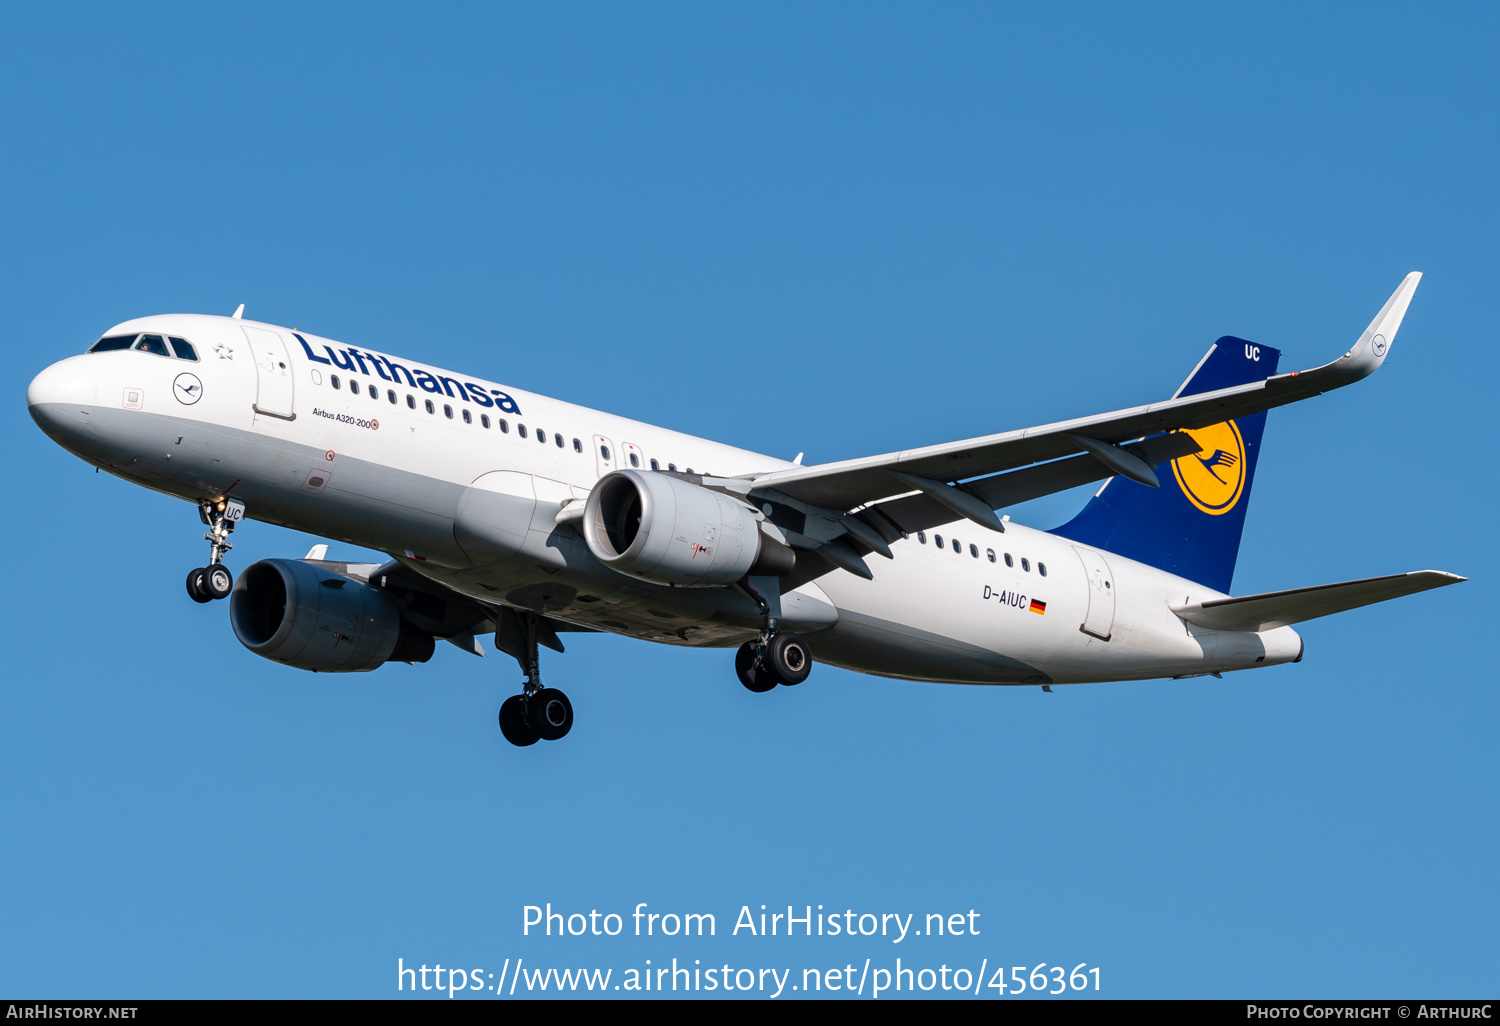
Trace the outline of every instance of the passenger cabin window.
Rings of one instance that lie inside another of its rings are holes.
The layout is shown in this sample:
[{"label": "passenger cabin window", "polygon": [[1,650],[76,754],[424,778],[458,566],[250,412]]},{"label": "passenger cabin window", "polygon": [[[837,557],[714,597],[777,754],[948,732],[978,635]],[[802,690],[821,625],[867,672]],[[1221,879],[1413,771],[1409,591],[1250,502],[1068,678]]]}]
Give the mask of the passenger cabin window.
[{"label": "passenger cabin window", "polygon": [[572,445],[575,452],[581,454],[583,450],[583,446],[581,440],[575,437],[572,441]]},{"label": "passenger cabin window", "polygon": [[638,455],[633,452],[629,454],[629,460],[632,467],[639,467],[640,463]]},{"label": "passenger cabin window", "polygon": [[130,335],[103,337],[87,350],[88,353],[95,353],[129,349],[134,343],[137,337],[135,334]]},{"label": "passenger cabin window", "polygon": [[359,382],[355,379],[351,379],[349,383],[349,389],[351,393],[356,395],[360,394],[360,387]]},{"label": "passenger cabin window", "polygon": [[485,414],[481,414],[480,419],[483,428],[487,429],[491,426],[489,417]]},{"label": "passenger cabin window", "polygon": [[397,394],[392,390],[387,389],[387,397],[390,404],[398,404],[398,399]]},{"label": "passenger cabin window", "polygon": [[523,439],[527,437],[527,430],[524,424],[519,424],[518,422],[517,429],[518,436]]},{"label": "passenger cabin window", "polygon": [[1027,558],[1023,557],[1021,560],[1021,564],[1023,571],[1030,572],[1030,564]]},{"label": "passenger cabin window", "polygon": [[559,433],[554,436],[555,443],[558,448],[564,448],[565,444],[564,437]]},{"label": "passenger cabin window", "polygon": [[430,414],[435,414],[435,406],[432,400],[429,399],[424,401],[425,410]]},{"label": "passenger cabin window", "polygon": [[548,439],[547,432],[538,430],[536,434],[537,436],[537,440],[543,445],[547,444]]},{"label": "passenger cabin window", "polygon": [[406,397],[406,404],[409,409],[416,409],[415,397],[409,394]]},{"label": "passenger cabin window", "polygon": [[462,412],[462,418],[465,423],[472,423],[472,417],[470,412],[466,407]]},{"label": "passenger cabin window", "polygon": [[650,466],[653,471],[657,471],[660,469],[659,464],[657,460],[653,458],[650,461]]},{"label": "passenger cabin window", "polygon": [[453,418],[453,410],[451,405],[444,404],[443,410],[444,409],[445,416],[448,420]]},{"label": "passenger cabin window", "polygon": [[509,425],[507,420],[503,418],[498,420],[498,426],[501,433],[509,433]]},{"label": "passenger cabin window", "polygon": [[1037,566],[1039,574],[1044,577],[1047,576],[1047,570],[1044,563],[1039,562]]},{"label": "passenger cabin window", "polygon": [[1007,567],[1014,568],[1013,556],[1009,553],[1004,553],[1004,560]]},{"label": "passenger cabin window", "polygon": [[330,375],[330,382],[333,388],[337,390],[341,388],[341,381],[339,375]]},{"label": "passenger cabin window", "polygon": [[979,555],[977,545],[971,543],[969,546],[970,553],[972,557],[977,559]]},{"label": "passenger cabin window", "polygon": [[137,350],[146,352],[165,357],[169,356],[165,340],[161,335],[147,334],[142,336],[136,347]]},{"label": "passenger cabin window", "polygon": [[169,337],[169,341],[176,358],[198,362],[198,357],[194,348],[187,340],[177,337]]},{"label": "passenger cabin window", "polygon": [[987,560],[992,563],[996,563],[996,552],[992,549],[986,549]]},{"label": "passenger cabin window", "polygon": [[602,457],[606,462],[610,461],[611,457],[610,451],[608,447],[604,445],[600,445],[600,453]]},{"label": "passenger cabin window", "polygon": [[673,463],[668,463],[668,471],[675,473],[677,469]]},{"label": "passenger cabin window", "polygon": [[936,546],[941,549],[944,545],[943,539],[941,535],[935,533],[934,538]]},{"label": "passenger cabin window", "polygon": [[962,546],[958,539],[952,539],[952,548],[955,553],[961,554],[962,550]]},{"label": "passenger cabin window", "polygon": [[917,536],[919,543],[925,545],[927,541],[926,535],[924,531],[917,532]]}]

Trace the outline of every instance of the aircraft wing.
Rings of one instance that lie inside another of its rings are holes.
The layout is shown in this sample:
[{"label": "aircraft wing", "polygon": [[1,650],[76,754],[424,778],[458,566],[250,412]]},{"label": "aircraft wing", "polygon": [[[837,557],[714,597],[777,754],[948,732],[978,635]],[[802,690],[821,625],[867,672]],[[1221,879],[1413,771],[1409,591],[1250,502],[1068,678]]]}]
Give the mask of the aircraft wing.
[{"label": "aircraft wing", "polygon": [[1380,368],[1422,275],[1413,271],[1403,281],[1355,343],[1341,358],[1311,370],[1280,374],[1256,382],[1096,415],[954,442],[833,463],[782,469],[754,477],[751,495],[778,493],[810,506],[850,511],[873,504],[901,530],[912,531],[964,516],[993,529],[1002,529],[993,509],[1118,474],[1155,486],[1153,464],[1198,450],[1188,438],[1166,441],[1154,436],[1212,425],[1311,397],[1360,380]]},{"label": "aircraft wing", "polygon": [[1406,573],[1234,598],[1215,599],[1171,608],[1174,613],[1193,624],[1212,629],[1235,631],[1260,631],[1288,625],[1467,580],[1455,574],[1431,570]]}]

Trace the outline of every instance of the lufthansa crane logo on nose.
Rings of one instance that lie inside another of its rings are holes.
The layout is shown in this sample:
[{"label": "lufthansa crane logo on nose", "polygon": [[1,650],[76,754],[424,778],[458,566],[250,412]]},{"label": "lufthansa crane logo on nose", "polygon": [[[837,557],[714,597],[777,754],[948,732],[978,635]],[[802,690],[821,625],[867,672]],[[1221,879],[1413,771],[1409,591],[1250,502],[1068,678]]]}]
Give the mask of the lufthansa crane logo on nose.
[{"label": "lufthansa crane logo on nose", "polygon": [[174,378],[173,389],[173,394],[180,403],[187,405],[195,404],[202,397],[202,385],[200,380],[196,375],[189,373],[181,373]]},{"label": "lufthansa crane logo on nose", "polygon": [[1246,451],[1243,438],[1234,420],[1187,432],[1200,446],[1200,451],[1172,461],[1173,473],[1184,495],[1198,509],[1211,515],[1222,515],[1235,507],[1243,494],[1246,474]]}]

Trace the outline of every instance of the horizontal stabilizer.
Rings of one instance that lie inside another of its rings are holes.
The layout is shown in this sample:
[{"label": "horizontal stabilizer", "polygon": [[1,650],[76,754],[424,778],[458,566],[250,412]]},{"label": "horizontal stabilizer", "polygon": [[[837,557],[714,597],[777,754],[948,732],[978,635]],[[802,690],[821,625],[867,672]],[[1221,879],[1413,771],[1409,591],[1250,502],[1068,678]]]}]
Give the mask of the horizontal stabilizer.
[{"label": "horizontal stabilizer", "polygon": [[1288,625],[1467,580],[1455,574],[1431,570],[1406,573],[1241,597],[1208,600],[1204,602],[1172,607],[1172,611],[1189,622],[1205,628],[1233,631],[1260,631]]}]

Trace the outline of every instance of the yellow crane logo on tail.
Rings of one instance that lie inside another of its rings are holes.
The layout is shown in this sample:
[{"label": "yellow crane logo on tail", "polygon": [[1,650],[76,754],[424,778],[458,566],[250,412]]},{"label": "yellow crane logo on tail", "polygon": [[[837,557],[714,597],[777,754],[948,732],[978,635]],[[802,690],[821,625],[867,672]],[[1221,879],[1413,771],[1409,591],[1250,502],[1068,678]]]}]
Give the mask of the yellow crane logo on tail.
[{"label": "yellow crane logo on tail", "polygon": [[1235,421],[1228,421],[1199,429],[1186,431],[1200,446],[1200,451],[1172,461],[1173,474],[1184,495],[1200,510],[1211,515],[1222,515],[1235,507],[1243,493],[1246,473],[1246,453],[1244,441]]}]

